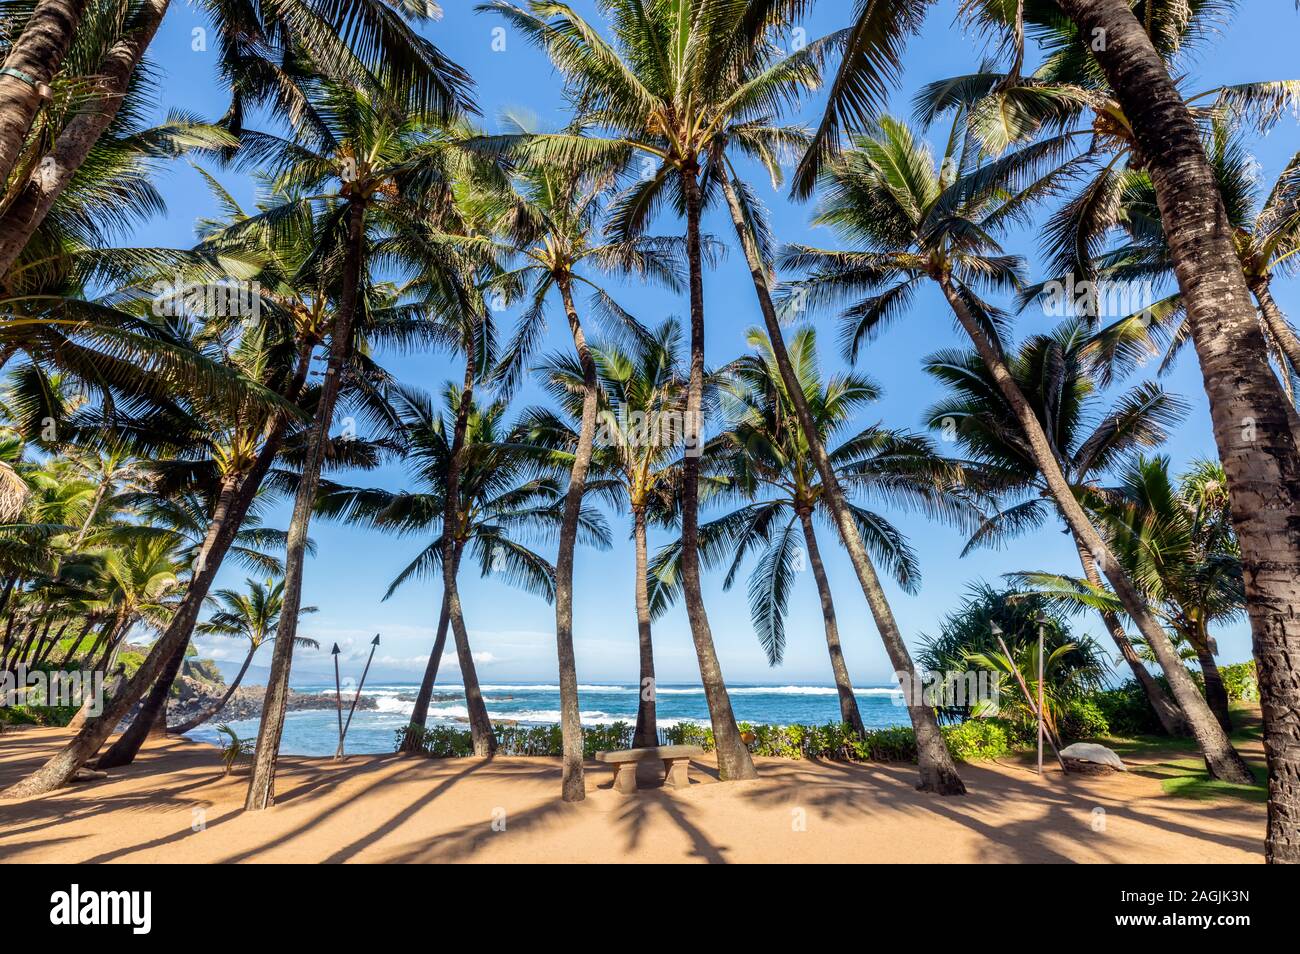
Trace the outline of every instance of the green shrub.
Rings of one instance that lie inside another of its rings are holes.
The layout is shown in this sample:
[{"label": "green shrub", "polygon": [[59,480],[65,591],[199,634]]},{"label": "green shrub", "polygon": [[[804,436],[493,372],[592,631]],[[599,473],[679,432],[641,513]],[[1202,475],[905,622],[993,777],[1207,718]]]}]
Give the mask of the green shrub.
[{"label": "green shrub", "polygon": [[1110,724],[1106,714],[1097,700],[1090,698],[1070,700],[1065,711],[1058,716],[1058,726],[1063,742],[1098,738],[1111,734]]},{"label": "green shrub", "polygon": [[999,720],[987,719],[973,719],[962,723],[943,727],[942,731],[949,750],[955,758],[965,761],[987,760],[1005,757],[1013,748],[1007,725]]},{"label": "green shrub", "polygon": [[[753,735],[749,748],[755,756],[840,761],[904,762],[916,760],[917,750],[912,727],[900,726],[868,730],[865,736],[856,735],[847,724],[773,726],[739,723],[740,732]],[[997,720],[975,720],[941,728],[953,756],[964,761],[1004,757],[1013,747],[1011,727]],[[562,752],[562,736],[558,726],[525,727],[499,724],[494,726],[500,756],[559,756]],[[441,726],[422,728],[407,726],[396,731],[396,743],[399,750],[408,734],[416,735],[418,752],[437,758],[470,756],[473,750],[469,729]],[[584,756],[591,759],[597,751],[631,748],[633,726],[620,722],[608,726],[584,727]],[[662,731],[667,745],[697,745],[709,752],[716,748],[711,727],[683,722]]]},{"label": "green shrub", "polygon": [[715,747],[712,729],[710,726],[704,726],[693,723],[680,723],[664,730],[664,735],[668,744],[679,745],[698,745],[706,751],[713,751]]},{"label": "green shrub", "polygon": [[1135,680],[1128,680],[1117,688],[1096,693],[1090,698],[1106,722],[1109,734],[1122,737],[1132,737],[1146,735],[1160,734],[1164,731],[1149,703],[1144,688]]},{"label": "green shrub", "polygon": [[1235,701],[1259,701],[1259,691],[1255,660],[1245,662],[1221,667],[1220,672],[1229,699]]}]

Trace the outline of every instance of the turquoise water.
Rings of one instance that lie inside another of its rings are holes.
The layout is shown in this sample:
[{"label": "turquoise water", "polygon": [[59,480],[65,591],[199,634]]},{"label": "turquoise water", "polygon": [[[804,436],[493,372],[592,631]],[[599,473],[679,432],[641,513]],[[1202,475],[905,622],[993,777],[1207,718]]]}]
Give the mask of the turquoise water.
[{"label": "turquoise water", "polygon": [[[771,724],[822,724],[840,719],[838,699],[833,686],[733,686],[729,690],[738,721]],[[375,698],[378,709],[356,711],[347,738],[347,751],[354,753],[384,753],[393,751],[395,731],[406,724],[417,688],[414,684],[382,684],[366,687],[363,694]],[[558,688],[554,685],[490,684],[481,686],[491,718],[527,724],[553,724],[559,720]],[[335,709],[289,712],[280,749],[287,755],[333,755],[337,744],[338,722]],[[589,725],[636,721],[637,689],[634,685],[602,684],[580,686],[579,695],[583,723]],[[688,721],[708,724],[708,711],[701,686],[671,685],[657,688],[657,712],[660,727]],[[909,724],[897,690],[881,687],[866,687],[855,690],[860,710],[868,729]],[[466,709],[460,685],[438,685],[430,711],[430,723],[464,725]],[[230,723],[241,737],[256,737],[257,719]],[[209,724],[190,733],[191,738],[216,743],[219,736]],[[334,686],[295,686],[299,691],[323,693],[333,697]]]}]

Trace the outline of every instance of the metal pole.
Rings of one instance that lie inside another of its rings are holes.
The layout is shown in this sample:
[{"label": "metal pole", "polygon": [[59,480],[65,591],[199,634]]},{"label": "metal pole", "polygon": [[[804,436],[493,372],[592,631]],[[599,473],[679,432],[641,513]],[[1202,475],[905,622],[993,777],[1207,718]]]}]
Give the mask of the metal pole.
[{"label": "metal pole", "polygon": [[1044,632],[1043,625],[1040,619],[1038,630],[1038,747],[1037,755],[1038,773],[1041,777],[1043,771],[1044,705]]},{"label": "metal pole", "polygon": [[[1007,644],[1001,638],[1002,631],[995,623],[994,632],[999,644],[1008,660],[1016,680],[1032,712],[1038,717],[1041,710],[1037,706],[1033,695],[1028,688],[1027,684],[1015,663]],[[1060,754],[1057,741],[1048,733],[1047,739],[1064,771],[1066,770],[1065,764]]]},{"label": "metal pole", "polygon": [[339,664],[338,659],[340,650],[336,642],[332,649],[336,679],[336,705],[338,716],[339,744],[341,750],[343,733],[343,722],[341,706],[341,688],[339,672]]},{"label": "metal pole", "polygon": [[351,720],[355,711],[368,670],[380,641],[380,637],[377,633],[371,644],[372,648],[357,688],[346,722],[342,728],[338,747],[335,758],[343,759],[343,746],[346,733],[350,727]]}]

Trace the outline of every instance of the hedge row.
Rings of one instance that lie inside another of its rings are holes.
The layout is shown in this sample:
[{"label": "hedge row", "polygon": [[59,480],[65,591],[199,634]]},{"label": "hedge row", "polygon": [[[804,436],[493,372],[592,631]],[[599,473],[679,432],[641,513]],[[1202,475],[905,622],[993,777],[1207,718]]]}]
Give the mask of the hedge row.
[{"label": "hedge row", "polygon": [[[774,726],[740,723],[741,732],[754,736],[748,747],[754,755],[799,759],[808,758],[848,761],[898,762],[916,760],[915,736],[910,726],[869,730],[863,738],[843,724]],[[996,759],[1009,753],[1013,747],[1011,726],[994,720],[974,720],[941,729],[953,756],[963,760]],[[559,756],[562,750],[559,726],[526,727],[511,725],[495,725],[499,755],[536,756]],[[419,751],[431,757],[461,757],[471,755],[473,750],[469,730],[447,726],[419,727],[410,726],[397,730],[397,745],[400,749],[409,732],[415,736]],[[606,726],[584,727],[584,756],[591,759],[597,751],[631,748],[633,726],[620,722]],[[665,744],[696,744],[710,752],[715,746],[711,727],[684,723],[664,729],[661,735]]]}]

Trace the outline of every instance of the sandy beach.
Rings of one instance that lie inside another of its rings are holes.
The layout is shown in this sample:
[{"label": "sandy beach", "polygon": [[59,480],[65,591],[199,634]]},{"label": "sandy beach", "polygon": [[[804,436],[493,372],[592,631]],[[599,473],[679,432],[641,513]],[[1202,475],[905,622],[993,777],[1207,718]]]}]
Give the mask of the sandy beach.
[{"label": "sandy beach", "polygon": [[[692,764],[692,785],[683,791],[648,786],[627,797],[611,790],[611,769],[591,762],[587,775],[588,798],[577,806],[560,803],[558,759],[518,758],[433,760],[395,755],[354,756],[341,763],[324,758],[281,758],[277,806],[265,812],[243,813],[246,769],[224,777],[217,749],[185,739],[150,741],[135,765],[43,798],[0,803],[0,861],[9,862],[227,863],[232,862],[980,862],[1261,863],[1266,806],[1235,799],[1195,800],[1167,795],[1156,778],[1136,773],[1098,777],[1065,776],[1052,770],[1040,781],[1027,761],[963,765],[969,796],[941,799],[914,791],[914,766],[759,759],[757,781],[720,783],[708,757]],[[25,729],[0,735],[0,786],[39,765],[67,736],[62,729]],[[1130,760],[1135,767],[1162,761],[1157,753]],[[654,773],[644,770],[643,786],[657,785]]]}]

